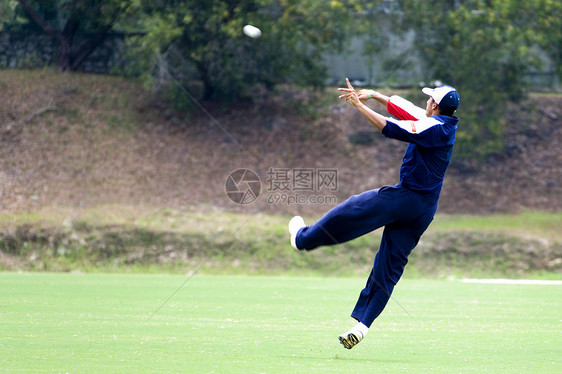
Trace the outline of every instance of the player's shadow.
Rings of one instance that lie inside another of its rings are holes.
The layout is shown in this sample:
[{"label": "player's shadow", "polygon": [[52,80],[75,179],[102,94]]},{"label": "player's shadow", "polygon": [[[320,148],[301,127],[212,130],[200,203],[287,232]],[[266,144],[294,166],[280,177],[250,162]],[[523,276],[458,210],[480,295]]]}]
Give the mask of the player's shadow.
[{"label": "player's shadow", "polygon": [[396,364],[400,363],[401,364],[405,363],[412,362],[411,360],[402,359],[398,360],[392,360],[380,358],[369,358],[349,357],[344,354],[336,354],[332,357],[324,357],[326,356],[319,357],[300,355],[282,355],[277,357],[285,359],[293,359],[310,360],[326,362],[335,361],[348,361],[368,363],[375,363]]}]

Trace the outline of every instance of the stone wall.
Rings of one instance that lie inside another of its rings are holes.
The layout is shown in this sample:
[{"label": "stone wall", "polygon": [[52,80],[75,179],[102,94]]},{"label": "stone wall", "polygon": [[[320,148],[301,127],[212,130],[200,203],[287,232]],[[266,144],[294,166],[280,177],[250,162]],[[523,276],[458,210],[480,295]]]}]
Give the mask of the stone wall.
[{"label": "stone wall", "polygon": [[[58,46],[58,42],[44,34],[35,34],[27,32],[0,32],[0,69],[13,68],[35,68],[56,65]],[[108,74],[120,70],[125,66],[126,62],[124,38],[122,34],[115,33],[109,35],[103,43],[95,49],[79,68],[80,71],[91,73],[95,73]]]}]

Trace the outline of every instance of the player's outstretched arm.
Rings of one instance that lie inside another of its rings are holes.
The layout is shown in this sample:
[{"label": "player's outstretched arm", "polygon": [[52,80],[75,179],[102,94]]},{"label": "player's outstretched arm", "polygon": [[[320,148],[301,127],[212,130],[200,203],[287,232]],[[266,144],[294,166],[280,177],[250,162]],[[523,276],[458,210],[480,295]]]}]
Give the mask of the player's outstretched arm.
[{"label": "player's outstretched arm", "polygon": [[344,98],[357,108],[376,128],[382,131],[386,124],[386,117],[374,111],[365,105],[361,100],[357,92],[346,77],[347,88],[339,88],[337,90],[345,93],[339,96],[340,99]]},{"label": "player's outstretched arm", "polygon": [[369,89],[362,89],[357,92],[358,94],[359,99],[364,102],[370,99],[372,99],[376,100],[382,104],[386,106],[388,102],[390,99],[389,97],[377,91],[376,91]]}]

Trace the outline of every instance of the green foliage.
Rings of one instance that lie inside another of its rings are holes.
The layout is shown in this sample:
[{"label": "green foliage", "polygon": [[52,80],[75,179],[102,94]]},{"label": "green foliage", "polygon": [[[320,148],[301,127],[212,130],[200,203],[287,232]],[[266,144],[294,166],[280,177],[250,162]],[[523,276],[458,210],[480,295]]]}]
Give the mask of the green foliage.
[{"label": "green foliage", "polygon": [[[401,0],[406,13],[404,23],[416,31],[416,46],[425,64],[428,80],[438,79],[456,87],[461,95],[461,105],[458,113],[462,118],[459,130],[456,156],[463,158],[476,158],[502,150],[502,134],[506,125],[501,119],[509,101],[520,101],[524,96],[524,73],[541,65],[534,46],[540,45],[545,46],[550,43],[550,37],[546,36],[548,28],[561,30],[560,16],[543,14],[545,3],[550,3],[550,8],[561,7],[553,2],[536,1],[497,1],[469,0],[452,2],[447,0],[424,2],[413,0]],[[535,29],[539,24],[543,25],[544,31]],[[543,15],[547,18],[538,22],[539,15]],[[557,31],[555,38],[561,39]]]},{"label": "green foliage", "polygon": [[44,1],[24,0],[15,1],[9,0],[0,0],[0,11],[6,14],[6,18],[2,17],[0,28],[41,31],[58,42],[58,53],[57,64],[60,70],[77,70],[83,62],[104,40],[108,33],[130,5],[130,1],[115,0],[111,1],[93,0],[48,0]]},{"label": "green foliage", "polygon": [[557,0],[544,0],[539,2],[540,6],[533,8],[534,13],[530,13],[528,5],[524,13],[528,19],[532,20],[531,34],[535,41],[547,54],[551,58],[553,62],[559,78],[562,79],[562,2]]},{"label": "green foliage", "polygon": [[[321,56],[328,50],[341,51],[351,28],[354,13],[364,9],[361,1],[355,0],[325,2],[313,0],[304,1],[288,0],[240,0],[236,1],[216,0],[204,1],[188,0],[157,3],[139,0],[133,7],[138,13],[142,28],[146,33],[131,40],[133,45],[139,50],[155,52],[165,52],[171,44],[197,72],[197,78],[203,82],[205,98],[228,100],[255,96],[255,88],[260,85],[270,89],[280,83],[290,82],[310,86],[321,86],[326,79],[326,70]],[[242,33],[244,24],[253,24],[261,29],[263,35],[258,39],[251,39]]]},{"label": "green foliage", "polygon": [[[111,1],[95,0],[32,0],[28,1],[14,1],[21,4],[16,8],[19,14],[25,16],[24,2],[35,10],[41,17],[45,21],[52,27],[56,29],[61,29],[72,26],[67,22],[80,22],[72,27],[76,27],[83,32],[94,32],[115,21],[116,16],[129,6],[130,1],[115,0]],[[28,14],[26,18],[30,18]]]},{"label": "green foliage", "polygon": [[18,4],[17,0],[0,0],[0,32],[12,26],[25,22],[22,18],[17,18],[16,13],[17,4]]}]

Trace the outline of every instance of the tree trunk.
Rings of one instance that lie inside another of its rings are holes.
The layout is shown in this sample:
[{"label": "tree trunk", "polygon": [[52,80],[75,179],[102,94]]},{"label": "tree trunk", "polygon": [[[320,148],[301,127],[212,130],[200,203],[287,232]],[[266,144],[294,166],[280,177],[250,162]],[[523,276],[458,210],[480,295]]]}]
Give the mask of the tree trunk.
[{"label": "tree trunk", "polygon": [[204,90],[203,98],[206,100],[212,99],[215,92],[214,85],[210,77],[209,72],[205,63],[201,62],[196,62],[195,64],[198,71],[203,84]]},{"label": "tree trunk", "polygon": [[50,37],[58,41],[59,45],[57,60],[57,66],[60,71],[64,71],[68,70],[75,71],[79,68],[84,61],[105,39],[108,33],[112,29],[112,24],[104,26],[102,30],[90,36],[79,45],[78,47],[74,48],[74,38],[79,27],[80,21],[80,14],[72,15],[67,21],[63,31],[58,30],[49,25],[39,13],[29,5],[26,0],[19,0],[20,4],[31,20],[32,20]]},{"label": "tree trunk", "polygon": [[70,70],[74,71],[78,69],[84,61],[98,46],[104,42],[111,27],[109,26],[104,30],[95,34],[81,44],[73,54],[71,51],[71,59]]},{"label": "tree trunk", "polygon": [[57,60],[57,66],[60,71],[65,71],[69,69],[70,65],[70,50],[71,48],[66,38],[63,38],[59,43],[58,53]]}]

